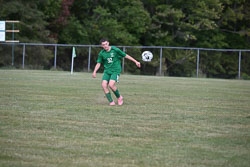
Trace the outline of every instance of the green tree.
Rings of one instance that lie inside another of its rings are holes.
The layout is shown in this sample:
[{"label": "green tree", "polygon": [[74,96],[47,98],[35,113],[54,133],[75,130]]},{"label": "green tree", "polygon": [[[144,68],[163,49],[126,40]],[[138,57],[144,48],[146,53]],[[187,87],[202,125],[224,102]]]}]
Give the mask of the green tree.
[{"label": "green tree", "polygon": [[92,21],[90,25],[92,32],[92,38],[94,38],[94,41],[99,41],[102,37],[106,37],[110,40],[111,44],[120,45],[127,45],[135,42],[137,39],[130,34],[124,26],[123,24],[120,24],[116,18],[112,16],[112,13],[107,9],[102,8],[101,6],[97,6],[93,11],[94,12],[92,17],[91,18]]},{"label": "green tree", "polygon": [[82,24],[80,24],[79,20],[78,20],[74,17],[69,17],[68,22],[64,27],[59,34],[58,39],[59,43],[79,44],[89,44],[88,33],[86,29],[84,28]]},{"label": "green tree", "polygon": [[160,44],[166,45],[166,43],[170,45],[181,46],[188,46],[192,45],[193,41],[197,41],[197,37],[196,33],[200,31],[209,30],[215,29],[217,26],[215,21],[219,18],[222,10],[222,4],[217,1],[219,0],[208,0],[210,1],[205,0],[199,1],[201,0],[192,0],[188,1],[179,0],[175,1],[166,1],[169,2],[165,4],[161,4],[156,7],[156,13],[152,16],[153,20],[152,28],[152,40],[154,43],[157,42]]},{"label": "green tree", "polygon": [[43,12],[39,10],[39,6],[43,1],[42,0],[34,1],[28,1],[22,0],[18,1],[14,0],[9,0],[11,1],[5,1],[1,3],[0,10],[0,14],[2,19],[5,20],[19,20],[20,22],[19,28],[20,32],[17,36],[21,42],[53,42],[48,38],[49,32],[46,28],[48,24],[45,20],[45,16]]},{"label": "green tree", "polygon": [[250,2],[245,0],[220,0],[223,2],[224,10],[223,10],[221,18],[219,19],[217,24],[218,24],[220,30],[225,36],[225,40],[228,44],[228,48],[250,48],[249,46],[250,26],[250,18],[249,20],[250,14],[250,10],[249,12],[250,6]]},{"label": "green tree", "polygon": [[143,40],[144,37],[143,37],[146,32],[148,30],[151,23],[151,19],[149,13],[145,10],[141,1],[137,0],[132,0],[134,1],[122,1],[121,8],[116,14],[118,19],[121,24],[123,24],[127,31],[136,38],[139,43],[141,38]]},{"label": "green tree", "polygon": [[[50,32],[48,31],[46,27],[49,24],[45,20],[45,16],[43,12],[38,7],[44,2],[41,0],[36,0],[38,1],[33,0],[29,1],[25,0],[15,1],[17,0],[11,0],[7,1],[1,1],[0,11],[1,19],[6,20],[19,20],[20,22],[16,28],[20,30],[20,33],[16,34],[15,37],[17,39],[21,42],[34,43],[32,42],[39,43],[50,43],[54,42],[52,39],[48,38]],[[26,57],[27,62],[33,65],[34,68],[48,68],[49,59],[53,56],[50,50],[46,48],[41,46],[42,47],[37,47],[27,48]],[[15,61],[22,62],[16,58]],[[5,56],[11,56],[10,54]]]}]

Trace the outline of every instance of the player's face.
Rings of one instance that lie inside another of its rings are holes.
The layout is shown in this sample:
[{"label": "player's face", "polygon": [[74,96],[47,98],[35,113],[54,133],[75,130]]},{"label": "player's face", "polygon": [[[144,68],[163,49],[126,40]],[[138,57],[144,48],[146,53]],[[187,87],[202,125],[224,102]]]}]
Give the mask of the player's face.
[{"label": "player's face", "polygon": [[107,51],[111,50],[110,49],[109,42],[107,41],[103,42],[102,41],[101,45],[103,48],[104,49]]}]

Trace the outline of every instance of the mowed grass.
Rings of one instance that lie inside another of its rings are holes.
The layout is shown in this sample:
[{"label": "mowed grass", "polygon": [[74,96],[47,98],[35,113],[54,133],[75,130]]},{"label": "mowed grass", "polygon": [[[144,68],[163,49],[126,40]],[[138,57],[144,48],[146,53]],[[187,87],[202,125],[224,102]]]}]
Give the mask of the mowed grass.
[{"label": "mowed grass", "polygon": [[207,79],[126,75],[122,74],[118,86],[121,93],[124,97],[124,106],[109,106],[101,87],[101,80],[102,74],[98,74],[96,79],[93,79],[91,73],[75,73],[71,76],[69,72],[18,70],[0,70],[0,167],[27,167],[31,166],[62,167],[74,166],[79,167],[115,167],[124,166],[135,167],[139,166],[154,167],[166,166],[179,167],[186,166],[208,167],[231,166],[248,167],[250,163],[250,81],[238,80]]}]

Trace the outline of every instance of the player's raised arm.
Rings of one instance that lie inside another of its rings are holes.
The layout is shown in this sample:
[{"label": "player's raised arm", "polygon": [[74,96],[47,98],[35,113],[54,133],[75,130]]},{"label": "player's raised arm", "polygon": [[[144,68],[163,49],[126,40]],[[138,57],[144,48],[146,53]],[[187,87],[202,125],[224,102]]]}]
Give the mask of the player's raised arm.
[{"label": "player's raised arm", "polygon": [[140,62],[139,62],[132,57],[127,54],[126,54],[125,58],[126,58],[132,61],[136,64],[136,66],[140,68],[141,66]]}]

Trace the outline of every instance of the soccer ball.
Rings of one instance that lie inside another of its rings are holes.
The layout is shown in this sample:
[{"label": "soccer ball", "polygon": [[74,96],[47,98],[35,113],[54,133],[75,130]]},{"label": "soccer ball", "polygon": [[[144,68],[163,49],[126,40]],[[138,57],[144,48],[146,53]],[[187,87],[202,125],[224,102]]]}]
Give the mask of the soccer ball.
[{"label": "soccer ball", "polygon": [[142,60],[146,62],[150,62],[152,60],[153,56],[153,54],[149,51],[144,51],[142,54]]}]

